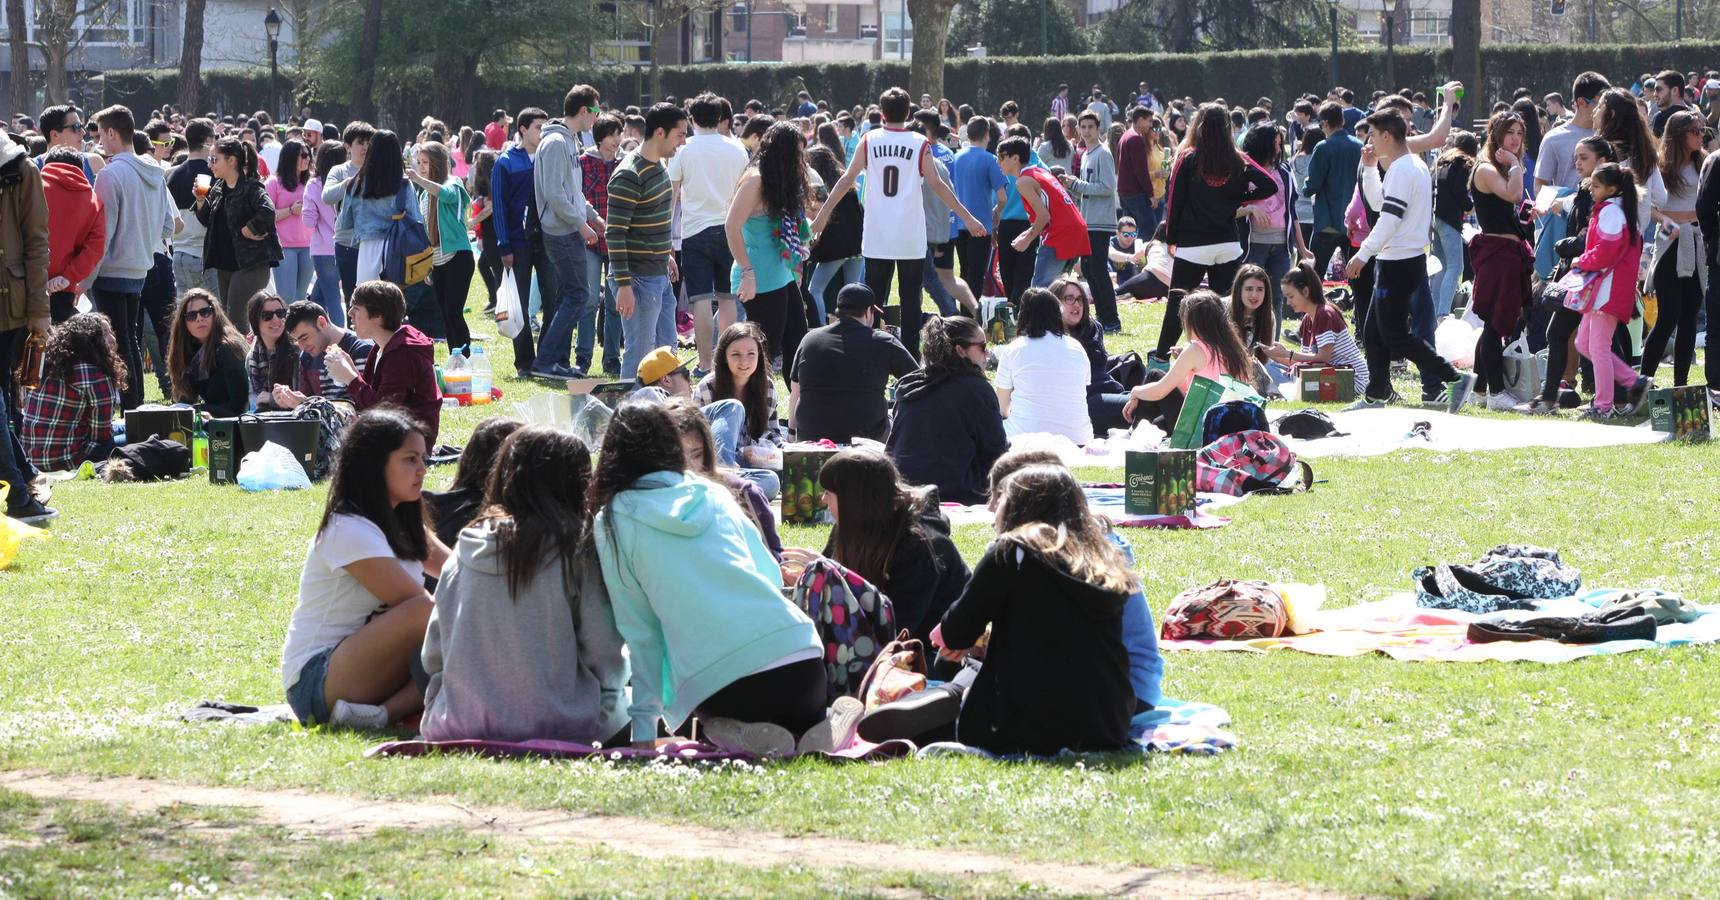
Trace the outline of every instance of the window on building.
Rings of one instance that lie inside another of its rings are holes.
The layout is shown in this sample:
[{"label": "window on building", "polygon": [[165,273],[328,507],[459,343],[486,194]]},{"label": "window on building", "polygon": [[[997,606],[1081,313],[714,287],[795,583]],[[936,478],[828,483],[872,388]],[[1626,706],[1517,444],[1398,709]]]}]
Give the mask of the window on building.
[{"label": "window on building", "polygon": [[732,29],[734,32],[743,33],[747,32],[749,28],[749,18],[747,12],[747,6],[743,3],[736,3],[732,8]]},{"label": "window on building", "polygon": [[1412,42],[1421,43],[1445,43],[1449,41],[1449,14],[1436,11],[1415,11],[1411,13],[1410,26],[1410,37]]},{"label": "window on building", "polygon": [[828,33],[833,33],[839,30],[838,13],[838,7],[834,4],[826,4],[824,7],[824,31]]}]

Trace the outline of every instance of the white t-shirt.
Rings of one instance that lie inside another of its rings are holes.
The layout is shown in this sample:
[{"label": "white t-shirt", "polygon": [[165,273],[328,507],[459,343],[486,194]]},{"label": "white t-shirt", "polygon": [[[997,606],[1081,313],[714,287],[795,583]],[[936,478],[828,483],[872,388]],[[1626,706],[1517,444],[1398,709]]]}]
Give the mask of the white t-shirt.
[{"label": "white t-shirt", "polygon": [[[297,602],[282,651],[282,676],[285,689],[296,685],[302,668],[311,658],[358,631],[372,615],[387,608],[343,567],[361,560],[377,558],[397,559],[381,529],[367,518],[350,514],[339,514],[331,518],[327,528],[310,543],[302,573]],[[421,562],[397,560],[403,571],[416,582],[424,576]]]},{"label": "white t-shirt", "polygon": [[670,181],[681,183],[681,235],[690,237],[713,226],[723,224],[736,186],[747,168],[748,154],[743,145],[713,132],[693,135],[668,161],[666,169]]},{"label": "white t-shirt", "polygon": [[282,145],[278,140],[268,143],[258,150],[258,155],[266,161],[271,174],[277,171]]},{"label": "white t-shirt", "polygon": [[1091,367],[1082,345],[1070,336],[1049,334],[1038,338],[1020,337],[1008,344],[999,355],[995,387],[1012,391],[1005,427],[1008,436],[1041,432],[1062,435],[1083,446],[1093,439],[1093,431],[1087,408],[1086,389],[1091,379]]}]

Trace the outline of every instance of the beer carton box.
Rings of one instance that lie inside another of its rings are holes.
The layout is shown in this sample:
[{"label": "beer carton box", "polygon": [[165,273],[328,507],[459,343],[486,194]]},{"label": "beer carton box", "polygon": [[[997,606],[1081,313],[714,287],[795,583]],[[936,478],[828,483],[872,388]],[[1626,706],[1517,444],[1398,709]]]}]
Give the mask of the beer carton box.
[{"label": "beer carton box", "polygon": [[1125,456],[1124,511],[1131,515],[1185,515],[1194,513],[1196,503],[1196,450],[1129,450]]},{"label": "beer carton box", "polygon": [[1706,384],[1650,390],[1647,401],[1651,426],[1655,431],[1670,433],[1674,440],[1707,441],[1713,436],[1713,406]]},{"label": "beer carton box", "polygon": [[822,498],[823,492],[819,485],[819,474],[824,463],[836,453],[838,449],[807,444],[791,444],[784,448],[780,495],[782,522],[790,524],[813,524],[830,520]]},{"label": "beer carton box", "polygon": [[1313,368],[1305,367],[1298,370],[1299,396],[1302,402],[1348,402],[1355,400],[1355,371],[1349,368],[1323,367]]}]

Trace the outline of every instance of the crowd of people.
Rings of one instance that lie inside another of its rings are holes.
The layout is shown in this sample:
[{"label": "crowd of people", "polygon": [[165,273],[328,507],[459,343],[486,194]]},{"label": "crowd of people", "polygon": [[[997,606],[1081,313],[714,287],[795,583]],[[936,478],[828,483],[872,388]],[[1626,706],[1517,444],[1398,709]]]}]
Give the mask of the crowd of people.
[{"label": "crowd of people", "polygon": [[[1147,422],[1170,432],[1197,375],[1275,387],[1303,366],[1351,368],[1362,408],[1396,401],[1394,364],[1416,365],[1423,403],[1547,413],[1591,395],[1585,416],[1612,419],[1638,406],[1665,358],[1685,386],[1705,323],[1720,311],[1720,169],[1714,134],[1720,79],[1668,71],[1623,88],[1584,71],[1569,92],[1495,103],[1478,135],[1461,127],[1462,85],[1358,98],[1345,87],[1275,106],[1169,98],[1143,84],[1121,108],[1096,86],[1080,108],[1062,85],[1037,131],[1010,100],[995,117],[892,87],[871,104],[842,110],[803,93],[790,111],[711,95],[614,110],[587,84],[568,90],[556,116],[534,106],[458,131],[429,118],[411,138],[368,124],[154,112],[140,129],[130,109],[53,106],[0,141],[0,252],[11,253],[0,314],[0,479],[14,485],[7,514],[34,523],[55,515],[32,492],[40,474],[108,457],[117,414],[144,401],[146,319],[157,338],[149,358],[164,397],[217,417],[331,401],[352,406],[282,655],[283,688],[301,721],[378,729],[418,716],[431,739],[544,737],[656,747],[700,719],[707,740],[752,752],[833,749],[853,738],[953,738],[1002,753],[1121,747],[1132,716],[1157,702],[1162,664],[1128,551],[1053,454],[1009,451],[1012,437],[1052,433],[1078,444]],[[513,342],[514,375],[562,380],[610,371],[632,386],[595,447],[558,430],[492,418],[470,435],[450,491],[424,492],[425,462],[441,436],[434,340],[412,324],[397,231],[421,226],[431,254],[430,296],[452,353],[471,345],[466,300],[478,278],[494,307],[505,282],[535,309]],[[826,696],[824,649],[813,621],[784,595],[818,558],[832,559],[882,589],[903,627],[938,650],[933,689],[868,712]],[[834,527],[822,550],[783,546],[772,509],[782,451],[792,440],[882,444],[836,452],[818,478]],[[1128,378],[1106,346],[1124,297],[1165,300],[1165,318],[1144,372]],[[998,537],[971,569],[955,549],[938,500],[991,505]],[[1505,350],[1522,334],[1549,353],[1546,381],[1526,403],[1506,389]],[[1470,374],[1436,352],[1433,334],[1461,297],[1478,329]],[[37,384],[20,392],[14,368],[38,334],[46,340]],[[983,322],[1008,306],[1018,335],[991,347]],[[1646,314],[1640,347],[1625,331]]]}]

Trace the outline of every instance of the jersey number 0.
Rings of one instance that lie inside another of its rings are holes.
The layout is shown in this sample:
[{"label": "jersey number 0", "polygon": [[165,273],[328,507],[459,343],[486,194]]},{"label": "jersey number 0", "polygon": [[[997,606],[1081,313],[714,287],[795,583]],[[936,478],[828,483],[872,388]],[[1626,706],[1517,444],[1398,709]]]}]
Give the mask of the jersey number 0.
[{"label": "jersey number 0", "polygon": [[887,165],[882,169],[881,188],[884,197],[895,197],[899,189],[899,167],[895,165]]}]

